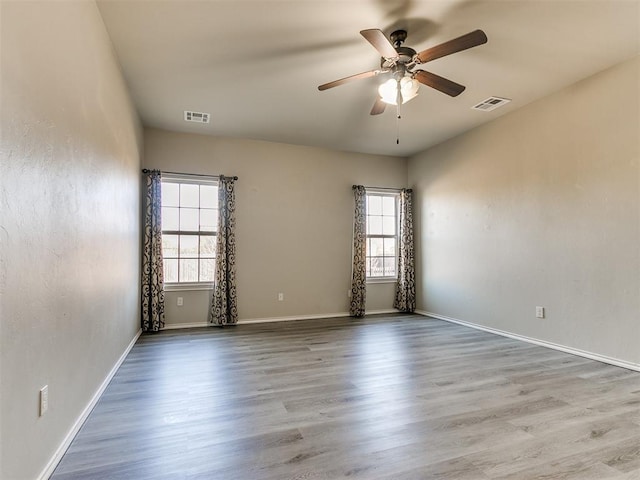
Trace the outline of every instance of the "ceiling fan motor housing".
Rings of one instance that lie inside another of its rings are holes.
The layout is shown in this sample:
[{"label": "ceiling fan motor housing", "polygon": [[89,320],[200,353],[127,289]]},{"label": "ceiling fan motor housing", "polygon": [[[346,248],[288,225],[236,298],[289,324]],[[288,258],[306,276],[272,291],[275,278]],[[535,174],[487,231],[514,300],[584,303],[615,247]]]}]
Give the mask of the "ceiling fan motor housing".
[{"label": "ceiling fan motor housing", "polygon": [[388,60],[383,57],[381,59],[381,68],[387,69],[398,63],[405,65],[412,63],[413,59],[417,52],[413,49],[408,47],[399,47],[395,47],[398,54],[398,59]]},{"label": "ceiling fan motor housing", "polygon": [[407,37],[407,32],[404,30],[398,30],[391,33],[390,38],[398,55],[398,57],[389,61],[383,57],[381,59],[381,68],[388,69],[397,64],[407,65],[413,62],[413,59],[416,54],[415,50],[411,48],[402,46]]}]

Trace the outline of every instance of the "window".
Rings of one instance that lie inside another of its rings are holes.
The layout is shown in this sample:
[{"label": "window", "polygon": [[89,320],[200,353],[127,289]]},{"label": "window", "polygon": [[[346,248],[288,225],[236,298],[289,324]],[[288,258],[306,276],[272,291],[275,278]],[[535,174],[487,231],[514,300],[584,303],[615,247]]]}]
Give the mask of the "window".
[{"label": "window", "polygon": [[367,193],[367,204],[366,227],[367,234],[366,257],[366,273],[367,279],[397,279],[397,271],[398,219],[398,193],[385,192]]},{"label": "window", "polygon": [[217,180],[203,177],[184,176],[163,176],[162,183],[162,239],[164,270],[164,282],[170,284],[209,283],[214,282],[216,238],[218,214],[218,191]]}]

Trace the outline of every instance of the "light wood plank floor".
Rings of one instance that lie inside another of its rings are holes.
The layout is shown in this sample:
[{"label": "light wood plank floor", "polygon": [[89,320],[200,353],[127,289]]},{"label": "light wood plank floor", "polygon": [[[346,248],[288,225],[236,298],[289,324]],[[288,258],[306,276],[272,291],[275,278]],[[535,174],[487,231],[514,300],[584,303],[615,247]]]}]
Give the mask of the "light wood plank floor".
[{"label": "light wood plank floor", "polygon": [[433,319],[409,314],[351,319],[331,319],[171,331],[141,336],[51,477],[55,480],[80,479],[244,479],[444,479],[467,480],[511,479],[640,480],[640,373],[631,371]]}]

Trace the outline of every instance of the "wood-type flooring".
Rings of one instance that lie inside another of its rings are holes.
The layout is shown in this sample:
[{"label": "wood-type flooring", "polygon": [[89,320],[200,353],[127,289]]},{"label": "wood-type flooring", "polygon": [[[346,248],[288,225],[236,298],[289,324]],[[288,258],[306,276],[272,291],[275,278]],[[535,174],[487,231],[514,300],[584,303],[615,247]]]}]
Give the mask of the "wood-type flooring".
[{"label": "wood-type flooring", "polygon": [[142,336],[129,354],[56,469],[51,479],[140,480],[222,479],[226,480],[337,479],[571,480],[640,480],[640,373],[426,317],[400,314],[352,319],[341,318],[168,331]]}]

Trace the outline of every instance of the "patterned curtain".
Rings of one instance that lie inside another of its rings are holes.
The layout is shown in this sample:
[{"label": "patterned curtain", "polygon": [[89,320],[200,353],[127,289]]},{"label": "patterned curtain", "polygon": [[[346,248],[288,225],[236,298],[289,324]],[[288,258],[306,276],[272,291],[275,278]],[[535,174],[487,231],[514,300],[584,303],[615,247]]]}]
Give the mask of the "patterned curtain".
[{"label": "patterned curtain", "polygon": [[363,317],[365,314],[366,292],[366,191],[364,186],[353,186],[355,201],[354,224],[353,243],[353,260],[351,290],[351,296],[350,315],[356,317]]},{"label": "patterned curtain", "polygon": [[414,312],[416,305],[414,258],[413,225],[412,210],[412,189],[404,189],[400,191],[399,208],[399,219],[400,227],[399,234],[400,240],[398,262],[398,280],[395,299],[393,307],[403,312]]},{"label": "patterned curtain", "polygon": [[164,327],[164,311],[163,268],[162,245],[161,210],[161,173],[158,169],[144,172],[146,184],[144,207],[143,244],[142,254],[141,327],[144,332],[156,332]]},{"label": "patterned curtain", "polygon": [[219,207],[217,240],[216,249],[216,262],[215,285],[209,313],[209,322],[217,326],[232,325],[237,323],[237,307],[235,261],[235,179],[231,177],[220,176],[218,191],[218,209]]}]

